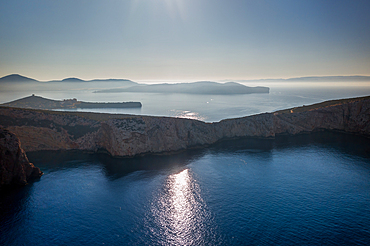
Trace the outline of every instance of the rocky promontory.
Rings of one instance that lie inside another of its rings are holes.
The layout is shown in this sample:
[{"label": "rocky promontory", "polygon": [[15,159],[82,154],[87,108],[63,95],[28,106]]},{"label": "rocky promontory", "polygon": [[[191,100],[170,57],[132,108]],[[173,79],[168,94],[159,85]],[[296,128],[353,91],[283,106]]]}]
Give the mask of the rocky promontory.
[{"label": "rocky promontory", "polygon": [[109,152],[112,156],[132,156],[140,154],[176,151],[188,148],[208,145],[226,139],[248,137],[258,137],[271,138],[283,134],[289,134],[293,135],[323,130],[330,130],[339,131],[370,136],[370,96],[366,97],[329,101],[322,103],[280,111],[249,116],[241,118],[223,120],[219,122],[211,123],[188,119],[150,116],[105,114],[81,112],[62,112],[0,107],[0,125],[16,134],[20,138],[24,151],[51,150],[65,150],[76,149],[96,152],[102,150]]},{"label": "rocky promontory", "polygon": [[81,108],[79,109],[90,108],[141,108],[142,106],[141,102],[107,102],[109,103],[89,102],[79,101],[75,98],[71,99],[58,100],[54,100],[45,98],[33,95],[27,97],[16,100],[11,102],[0,104],[2,106],[12,107],[19,108],[42,109],[76,109]]},{"label": "rocky promontory", "polygon": [[30,180],[41,177],[42,173],[39,168],[35,167],[32,163],[29,162],[27,157],[24,151],[21,147],[19,139],[12,133],[6,129],[0,128],[0,187],[6,186],[23,185],[27,184]]}]

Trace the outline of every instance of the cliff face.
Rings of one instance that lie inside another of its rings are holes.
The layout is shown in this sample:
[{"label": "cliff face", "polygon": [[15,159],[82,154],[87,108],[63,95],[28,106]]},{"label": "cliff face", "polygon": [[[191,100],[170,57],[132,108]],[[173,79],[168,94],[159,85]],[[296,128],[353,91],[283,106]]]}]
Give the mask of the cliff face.
[{"label": "cliff face", "polygon": [[42,173],[39,168],[35,167],[32,163],[29,162],[25,153],[21,147],[19,139],[12,133],[7,130],[0,128],[0,187],[4,186],[15,185],[23,185],[27,184],[30,180],[41,177]]},{"label": "cliff face", "polygon": [[363,135],[370,136],[370,97],[349,100],[344,103],[339,102],[329,106],[316,108],[307,110],[297,110],[298,112],[291,110],[291,113],[274,113],[274,120],[275,134],[287,133],[288,134],[297,134],[303,132],[309,132],[322,129],[331,130],[336,130]]},{"label": "cliff face", "polygon": [[27,151],[43,150],[76,149],[92,151],[103,149],[115,156],[132,156],[144,153],[154,153],[172,151],[214,143],[222,139],[244,137],[274,137],[280,134],[296,134],[324,129],[329,130],[336,130],[370,136],[370,97],[366,97],[333,101],[310,106],[234,119],[229,119],[214,123],[207,123],[195,120],[163,117],[100,114],[92,113],[59,112],[8,108],[0,108],[0,125],[15,133],[21,140],[23,148]]}]

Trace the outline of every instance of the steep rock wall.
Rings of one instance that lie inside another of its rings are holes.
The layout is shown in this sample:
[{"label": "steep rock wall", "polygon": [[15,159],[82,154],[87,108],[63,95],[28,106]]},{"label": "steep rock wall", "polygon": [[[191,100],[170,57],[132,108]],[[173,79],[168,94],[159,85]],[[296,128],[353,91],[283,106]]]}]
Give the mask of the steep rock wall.
[{"label": "steep rock wall", "polygon": [[29,162],[27,157],[25,153],[21,147],[19,139],[15,135],[9,131],[2,128],[0,128],[0,187],[8,186],[13,185],[23,185],[27,184],[30,180],[41,177],[42,173],[39,168],[35,167],[32,163]]},{"label": "steep rock wall", "polygon": [[370,97],[354,99],[344,103],[339,103],[324,107],[320,107],[300,112],[284,113],[274,113],[274,128],[275,134],[280,134],[284,133],[291,134],[297,134],[303,132],[309,132],[322,129],[331,130],[336,130],[370,136]]}]

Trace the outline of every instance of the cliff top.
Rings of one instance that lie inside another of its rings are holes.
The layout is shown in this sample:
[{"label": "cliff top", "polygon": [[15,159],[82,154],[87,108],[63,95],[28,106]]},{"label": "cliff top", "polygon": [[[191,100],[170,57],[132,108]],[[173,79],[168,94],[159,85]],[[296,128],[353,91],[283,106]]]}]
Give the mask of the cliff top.
[{"label": "cliff top", "polygon": [[[80,117],[91,120],[98,121],[105,121],[111,119],[139,118],[144,118],[148,117],[157,118],[171,118],[173,117],[155,116],[132,115],[126,114],[110,114],[104,113],[82,112],[55,111],[42,110],[40,109],[16,108],[0,105],[0,109],[9,109],[14,110],[14,112],[18,111],[23,114],[26,111],[31,112],[35,112],[60,116],[75,116]],[[286,114],[308,111],[321,108],[327,107],[359,101],[364,100],[370,100],[370,96],[364,96],[366,97],[361,97],[344,99],[332,100],[310,105],[282,110],[274,112],[272,113],[276,114]],[[185,119],[181,119],[184,120],[197,121],[199,120]],[[233,120],[231,119],[225,119],[224,121]]]},{"label": "cliff top", "polygon": [[304,105],[300,107],[296,107],[282,110],[280,110],[273,113],[277,114],[282,114],[303,112],[312,110],[320,108],[328,107],[343,104],[358,101],[370,99],[370,96],[367,96],[363,97],[352,98],[333,100],[325,101],[323,102],[310,105]]},{"label": "cliff top", "polygon": [[144,116],[140,115],[120,114],[96,113],[92,112],[81,112],[61,111],[57,111],[38,109],[24,108],[20,108],[5,106],[0,105],[0,110],[2,109],[11,110],[16,114],[23,114],[26,112],[32,113],[32,112],[52,115],[69,117],[70,115],[71,117],[75,116],[95,121],[105,121],[111,119],[117,119],[134,118],[153,117],[164,118],[168,118],[170,117],[156,116]]}]

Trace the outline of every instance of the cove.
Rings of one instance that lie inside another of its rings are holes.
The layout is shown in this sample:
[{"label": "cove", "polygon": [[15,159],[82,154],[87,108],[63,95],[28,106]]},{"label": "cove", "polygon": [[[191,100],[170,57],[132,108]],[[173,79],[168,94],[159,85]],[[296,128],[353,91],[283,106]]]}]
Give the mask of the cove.
[{"label": "cove", "polygon": [[245,139],[221,142],[208,148],[186,151],[173,155],[151,155],[132,158],[114,158],[104,154],[91,154],[75,151],[44,151],[27,153],[30,161],[36,163],[45,174],[39,181],[25,187],[1,193],[0,214],[1,245],[211,245],[315,245],[319,244],[332,245],[345,244],[368,245],[370,241],[370,213],[368,205],[370,201],[370,140],[364,137],[332,132],[318,132],[310,134],[293,136],[280,136],[275,139]]}]

